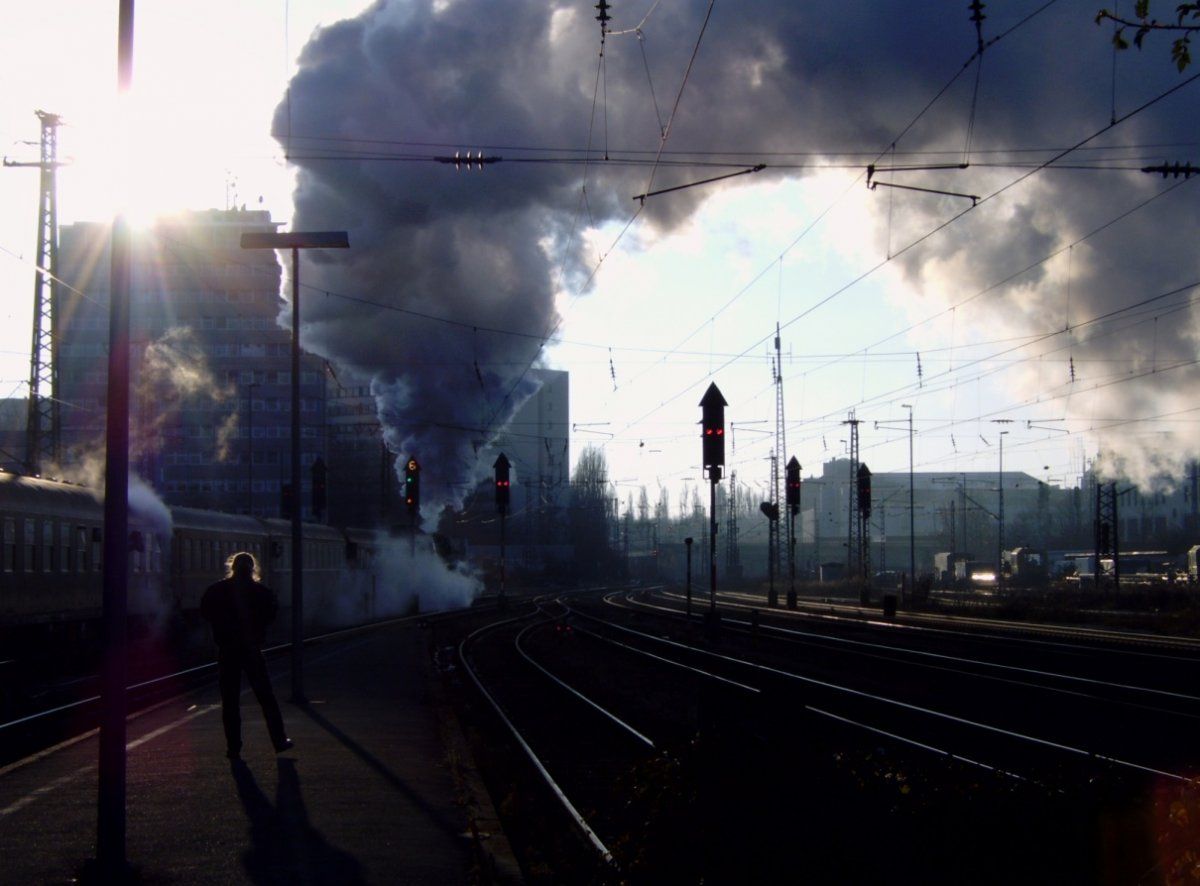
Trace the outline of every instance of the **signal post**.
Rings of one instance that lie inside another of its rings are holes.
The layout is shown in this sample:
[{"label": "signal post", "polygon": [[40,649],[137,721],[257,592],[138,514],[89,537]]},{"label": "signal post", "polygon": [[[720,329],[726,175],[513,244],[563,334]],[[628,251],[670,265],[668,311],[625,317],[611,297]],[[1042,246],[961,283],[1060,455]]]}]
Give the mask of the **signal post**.
[{"label": "signal post", "polygon": [[415,456],[410,455],[405,467],[405,501],[410,517],[410,552],[415,558],[415,541],[420,501],[420,466]]},{"label": "signal post", "polygon": [[788,508],[789,546],[789,554],[788,558],[790,583],[787,598],[787,607],[795,610],[797,601],[795,586],[795,521],[800,509],[800,478],[801,466],[797,459],[793,456],[786,465],[786,501]]},{"label": "signal post", "polygon": [[710,632],[715,632],[719,625],[719,617],[716,607],[716,588],[717,580],[716,557],[717,525],[716,514],[716,487],[721,478],[725,461],[724,438],[725,421],[724,409],[728,404],[716,385],[712,382],[699,404],[702,409],[702,466],[707,473],[710,484],[710,535],[709,554],[710,586],[710,607],[707,619]]},{"label": "signal post", "polygon": [[500,515],[500,562],[498,603],[502,610],[506,606],[505,581],[506,551],[506,514],[510,500],[510,463],[505,454],[501,452],[493,465],[495,473],[495,498],[498,511]]}]

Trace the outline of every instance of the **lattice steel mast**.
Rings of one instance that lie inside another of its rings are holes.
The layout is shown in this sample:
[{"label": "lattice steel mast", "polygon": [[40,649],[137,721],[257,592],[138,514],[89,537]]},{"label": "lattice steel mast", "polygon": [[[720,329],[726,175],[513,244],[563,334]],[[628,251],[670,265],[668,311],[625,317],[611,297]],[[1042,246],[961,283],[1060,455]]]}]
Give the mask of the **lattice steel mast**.
[{"label": "lattice steel mast", "polygon": [[740,580],[742,572],[740,560],[740,549],[737,508],[738,500],[736,470],[730,473],[730,482],[728,500],[728,514],[726,536],[726,572],[731,580]]},{"label": "lattice steel mast", "polygon": [[780,532],[781,480],[780,473],[785,450],[784,433],[784,418],[780,350],[780,328],[777,322],[776,335],[774,339],[775,351],[775,359],[772,365],[774,386],[776,390],[776,413],[775,444],[770,455],[770,501],[772,510],[768,520],[768,568],[770,579],[768,603],[771,607],[777,605],[777,593],[775,587],[775,578],[781,575],[780,562]]},{"label": "lattice steel mast", "polygon": [[46,461],[58,462],[60,453],[60,416],[57,368],[58,334],[58,288],[56,280],[58,267],[58,233],[56,195],[57,129],[61,119],[56,115],[40,110],[35,112],[41,123],[40,160],[35,163],[15,162],[5,158],[4,165],[10,167],[36,167],[40,169],[39,203],[30,370],[26,431],[25,471],[29,474],[40,474]]},{"label": "lattice steel mast", "polygon": [[[782,474],[787,456],[781,350],[780,326],[777,321],[776,335],[774,340],[775,348],[776,428],[776,451],[772,461],[772,499],[778,508],[783,500],[781,495]],[[780,526],[781,520],[772,520],[773,541],[774,571],[777,576],[782,576],[780,542]],[[793,553],[789,544],[788,561],[790,575]],[[789,526],[792,518],[788,510],[787,519]]]}]

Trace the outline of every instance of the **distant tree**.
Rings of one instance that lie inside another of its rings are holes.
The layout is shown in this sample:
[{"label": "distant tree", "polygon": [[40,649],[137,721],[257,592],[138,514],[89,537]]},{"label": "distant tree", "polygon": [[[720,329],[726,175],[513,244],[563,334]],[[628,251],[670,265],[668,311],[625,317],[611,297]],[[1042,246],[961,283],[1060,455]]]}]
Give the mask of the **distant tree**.
[{"label": "distant tree", "polygon": [[608,471],[604,452],[595,446],[586,446],[578,458],[571,484],[569,532],[575,554],[574,561],[581,576],[592,577],[608,574],[614,565],[614,554],[610,545],[611,531],[610,520],[612,513],[608,497]]},{"label": "distant tree", "polygon": [[645,523],[649,520],[650,510],[647,488],[643,485],[640,489],[637,510],[637,515],[640,522]]},{"label": "distant tree", "polygon": [[665,487],[660,487],[659,498],[655,508],[655,518],[658,522],[670,520],[669,497],[669,490]]},{"label": "distant tree", "polygon": [[1117,26],[1112,39],[1115,47],[1119,50],[1129,49],[1130,43],[1127,32],[1133,30],[1132,44],[1141,49],[1146,37],[1151,33],[1162,32],[1176,35],[1171,47],[1171,57],[1181,73],[1191,64],[1190,43],[1192,35],[1200,30],[1200,2],[1184,2],[1176,5],[1174,21],[1160,21],[1151,14],[1150,0],[1137,0],[1132,17],[1125,17],[1107,9],[1101,9],[1096,16],[1097,25],[1107,20],[1114,22]]}]

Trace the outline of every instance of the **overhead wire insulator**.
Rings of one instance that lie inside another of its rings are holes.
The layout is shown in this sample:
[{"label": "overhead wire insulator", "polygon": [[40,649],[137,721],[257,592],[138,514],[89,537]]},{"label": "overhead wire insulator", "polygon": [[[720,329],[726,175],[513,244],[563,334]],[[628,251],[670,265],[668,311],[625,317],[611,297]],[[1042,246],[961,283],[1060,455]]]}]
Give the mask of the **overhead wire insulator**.
[{"label": "overhead wire insulator", "polygon": [[1164,163],[1160,165],[1143,167],[1141,171],[1145,173],[1159,173],[1164,179],[1168,177],[1189,179],[1194,174],[1200,175],[1200,168],[1195,167],[1190,163],[1181,163],[1177,161],[1173,164]]},{"label": "overhead wire insulator", "polygon": [[607,0],[600,0],[593,7],[598,10],[598,14],[595,18],[601,24],[602,32],[607,30],[608,23],[611,19],[608,13],[609,7]]},{"label": "overhead wire insulator", "polygon": [[979,0],[974,0],[968,7],[972,13],[970,20],[974,23],[977,31],[977,50],[981,55],[985,47],[982,35],[982,24],[986,17],[983,11],[985,4]]},{"label": "overhead wire insulator", "polygon": [[457,150],[453,156],[436,156],[432,158],[435,162],[453,165],[458,171],[463,168],[480,170],[483,166],[500,162],[503,158],[499,156],[484,156],[480,150],[473,154],[469,149],[465,154]]}]

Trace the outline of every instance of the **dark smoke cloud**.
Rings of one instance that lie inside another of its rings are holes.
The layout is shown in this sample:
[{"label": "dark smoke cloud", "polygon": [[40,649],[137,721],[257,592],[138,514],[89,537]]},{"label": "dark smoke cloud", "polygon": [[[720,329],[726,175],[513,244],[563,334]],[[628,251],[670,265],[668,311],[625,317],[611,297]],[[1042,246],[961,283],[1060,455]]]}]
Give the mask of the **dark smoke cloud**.
[{"label": "dark smoke cloud", "polygon": [[[572,165],[506,163],[468,174],[426,163],[325,159],[354,145],[308,137],[449,144],[468,151],[484,145],[579,148],[588,141],[599,33],[591,3],[461,0],[381,2],[355,18],[315,32],[273,126],[298,168],[294,229],[349,228],[353,249],[321,257],[305,283],[474,324],[542,335],[556,324],[555,291],[580,286],[590,267],[577,232],[582,169]],[[671,149],[696,151],[861,153],[861,164],[874,159],[971,55],[977,38],[964,3],[764,2],[718,3],[671,132]],[[448,326],[387,310],[311,295],[305,303],[305,345],[371,376],[392,449],[424,458],[427,496],[451,504],[461,497],[483,435],[463,428],[497,429],[528,388],[505,400],[540,341]],[[1109,122],[1111,53],[1107,31],[1094,25],[1096,2],[1061,2],[985,52],[973,144],[988,150],[1069,145]],[[1162,185],[1146,176],[1127,173],[1057,172],[1037,175],[901,257],[906,275],[934,298],[954,299],[1000,279],[1117,215]],[[1073,252],[1072,313],[1078,320],[1098,315],[1197,276],[1194,237],[1199,209],[1184,189]],[[705,3],[662,0],[644,26],[644,44],[659,108],[657,114],[635,36],[612,36],[607,43],[607,130],[598,116],[592,145],[653,151],[699,31]],[[1066,314],[1061,287],[1050,285],[1053,267],[1043,266],[986,299],[964,322],[1037,331]],[[974,79],[972,69],[896,145],[897,151],[940,150],[954,163],[963,155]],[[1095,144],[1166,144],[1190,140],[1196,93],[1191,89],[1133,120]],[[589,172],[585,226],[625,221],[649,171],[596,165]],[[1179,80],[1162,45],[1118,59],[1117,113],[1124,113]],[[900,245],[963,208],[958,199],[896,196],[891,230],[881,221],[876,237]],[[1112,388],[1110,411],[1142,414],[1198,380],[1190,370],[1162,381]],[[906,183],[984,194],[1019,174],[973,167],[962,172],[909,174]],[[715,186],[650,200],[640,222],[664,231],[686,219]],[[1154,345],[1159,361],[1194,353],[1195,323],[1188,312],[1157,329]],[[994,0],[986,6],[985,39],[997,36],[1043,4]],[[1102,346],[1131,359],[1147,350],[1145,327]],[[613,29],[634,27],[652,3],[616,2]],[[653,184],[664,188],[704,176],[705,170],[660,168]],[[1194,453],[1196,441],[1180,439],[1174,448]]]}]

